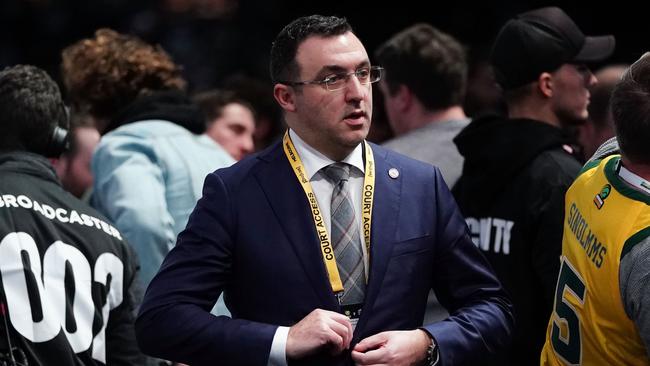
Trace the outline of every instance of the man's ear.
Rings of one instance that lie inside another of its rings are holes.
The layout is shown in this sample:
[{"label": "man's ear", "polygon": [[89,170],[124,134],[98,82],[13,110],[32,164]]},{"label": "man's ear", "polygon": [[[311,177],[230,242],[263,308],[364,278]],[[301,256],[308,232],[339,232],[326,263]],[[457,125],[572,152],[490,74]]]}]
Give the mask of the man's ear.
[{"label": "man's ear", "polygon": [[274,85],[273,93],[274,97],[282,109],[289,112],[295,112],[296,108],[295,101],[295,90],[290,86],[283,84],[279,83]]},{"label": "man's ear", "polygon": [[551,74],[547,72],[544,72],[539,75],[537,82],[538,82],[538,88],[541,93],[546,97],[549,98],[553,96],[553,87],[554,87],[552,74]]},{"label": "man's ear", "polygon": [[411,106],[413,102],[414,95],[412,91],[404,84],[400,84],[397,91],[395,95],[396,106],[400,112],[404,112],[408,110]]},{"label": "man's ear", "polygon": [[67,157],[60,157],[56,158],[48,158],[49,162],[51,163],[55,170],[59,179],[63,179],[64,174],[65,175],[67,168],[69,162]]}]

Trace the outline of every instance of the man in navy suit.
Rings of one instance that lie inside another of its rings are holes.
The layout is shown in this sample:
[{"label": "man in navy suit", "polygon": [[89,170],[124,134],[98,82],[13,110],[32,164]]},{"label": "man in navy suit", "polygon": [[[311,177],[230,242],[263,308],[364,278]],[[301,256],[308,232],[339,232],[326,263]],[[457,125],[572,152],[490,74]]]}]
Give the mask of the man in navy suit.
[{"label": "man in navy suit", "polygon": [[[194,365],[376,365],[449,365],[474,364],[508,345],[512,326],[511,306],[494,274],[469,237],[466,226],[437,168],[365,142],[372,114],[372,84],[381,78],[381,67],[371,66],[366,50],[344,18],[311,16],[297,19],[280,32],[271,49],[271,71],[275,98],[283,109],[289,130],[281,143],[207,177],[202,195],[184,230],[148,289],[136,325],[139,344],[146,353]],[[432,288],[451,315],[442,322],[421,326],[428,292]],[[233,318],[209,314],[222,291]]]}]

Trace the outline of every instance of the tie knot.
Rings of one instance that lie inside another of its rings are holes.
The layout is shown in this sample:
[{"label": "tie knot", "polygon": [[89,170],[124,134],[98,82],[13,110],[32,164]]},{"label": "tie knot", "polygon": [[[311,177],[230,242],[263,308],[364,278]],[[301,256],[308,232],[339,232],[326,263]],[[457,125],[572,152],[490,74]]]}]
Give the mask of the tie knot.
[{"label": "tie knot", "polygon": [[349,179],[350,171],[350,165],[345,163],[337,162],[330,165],[322,169],[326,178],[331,182],[336,185],[341,181],[346,181]]}]

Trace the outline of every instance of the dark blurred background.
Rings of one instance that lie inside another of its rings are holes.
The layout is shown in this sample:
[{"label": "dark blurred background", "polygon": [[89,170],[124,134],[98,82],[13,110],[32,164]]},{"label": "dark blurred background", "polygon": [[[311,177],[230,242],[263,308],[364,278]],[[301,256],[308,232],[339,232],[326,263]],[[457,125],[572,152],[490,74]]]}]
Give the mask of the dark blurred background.
[{"label": "dark blurred background", "polygon": [[[148,42],[161,44],[184,69],[192,92],[241,83],[250,79],[268,82],[268,54],[272,40],[282,27],[297,16],[317,13],[347,17],[364,43],[371,57],[376,47],[394,33],[416,22],[427,22],[455,36],[468,47],[471,65],[480,65],[487,55],[490,44],[502,24],[515,14],[541,6],[554,5],[562,7],[587,35],[614,34],[617,40],[615,55],[607,63],[629,63],[637,59],[650,45],[646,29],[646,16],[640,5],[631,1],[603,2],[494,1],[490,2],[407,0],[358,1],[234,0],[0,0],[0,68],[19,63],[34,64],[47,70],[55,79],[59,79],[60,50],[80,38],[91,36],[98,27],[109,27],[121,32],[136,34]],[[381,109],[376,108],[376,120],[381,120]]]},{"label": "dark blurred background", "polygon": [[122,32],[135,33],[150,42],[162,44],[173,56],[178,63],[184,64],[193,88],[203,88],[220,85],[228,76],[239,73],[268,79],[267,65],[270,43],[282,26],[297,16],[316,13],[337,15],[347,17],[370,52],[385,39],[397,31],[415,22],[427,22],[455,36],[469,47],[477,55],[488,48],[500,25],[511,16],[531,8],[554,4],[562,7],[587,34],[613,33],[617,39],[617,49],[612,61],[629,62],[637,58],[650,44],[646,29],[646,16],[639,3],[625,2],[594,2],[590,3],[527,1],[510,2],[500,1],[474,3],[465,1],[385,0],[381,6],[378,1],[345,1],[217,0],[1,0],[0,5],[0,66],[22,63],[30,63],[45,68],[56,76],[62,48],[78,39],[91,35],[98,27],[110,27]]}]

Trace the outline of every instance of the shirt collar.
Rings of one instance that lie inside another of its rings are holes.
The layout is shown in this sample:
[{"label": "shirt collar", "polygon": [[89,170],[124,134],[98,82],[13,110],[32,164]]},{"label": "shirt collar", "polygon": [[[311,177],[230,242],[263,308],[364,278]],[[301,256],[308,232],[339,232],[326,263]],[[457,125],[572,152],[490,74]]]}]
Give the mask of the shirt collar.
[{"label": "shirt collar", "polygon": [[647,195],[650,195],[650,182],[641,177],[624,167],[620,160],[618,163],[618,169],[617,173],[620,178],[635,189],[644,193]]},{"label": "shirt collar", "polygon": [[[312,180],[315,174],[323,168],[336,162],[309,145],[303,140],[293,130],[289,129],[289,135],[302,162],[306,173],[310,180]],[[365,168],[362,154],[363,150],[362,144],[358,144],[350,154],[340,161],[357,168],[362,174],[365,173]]]}]

